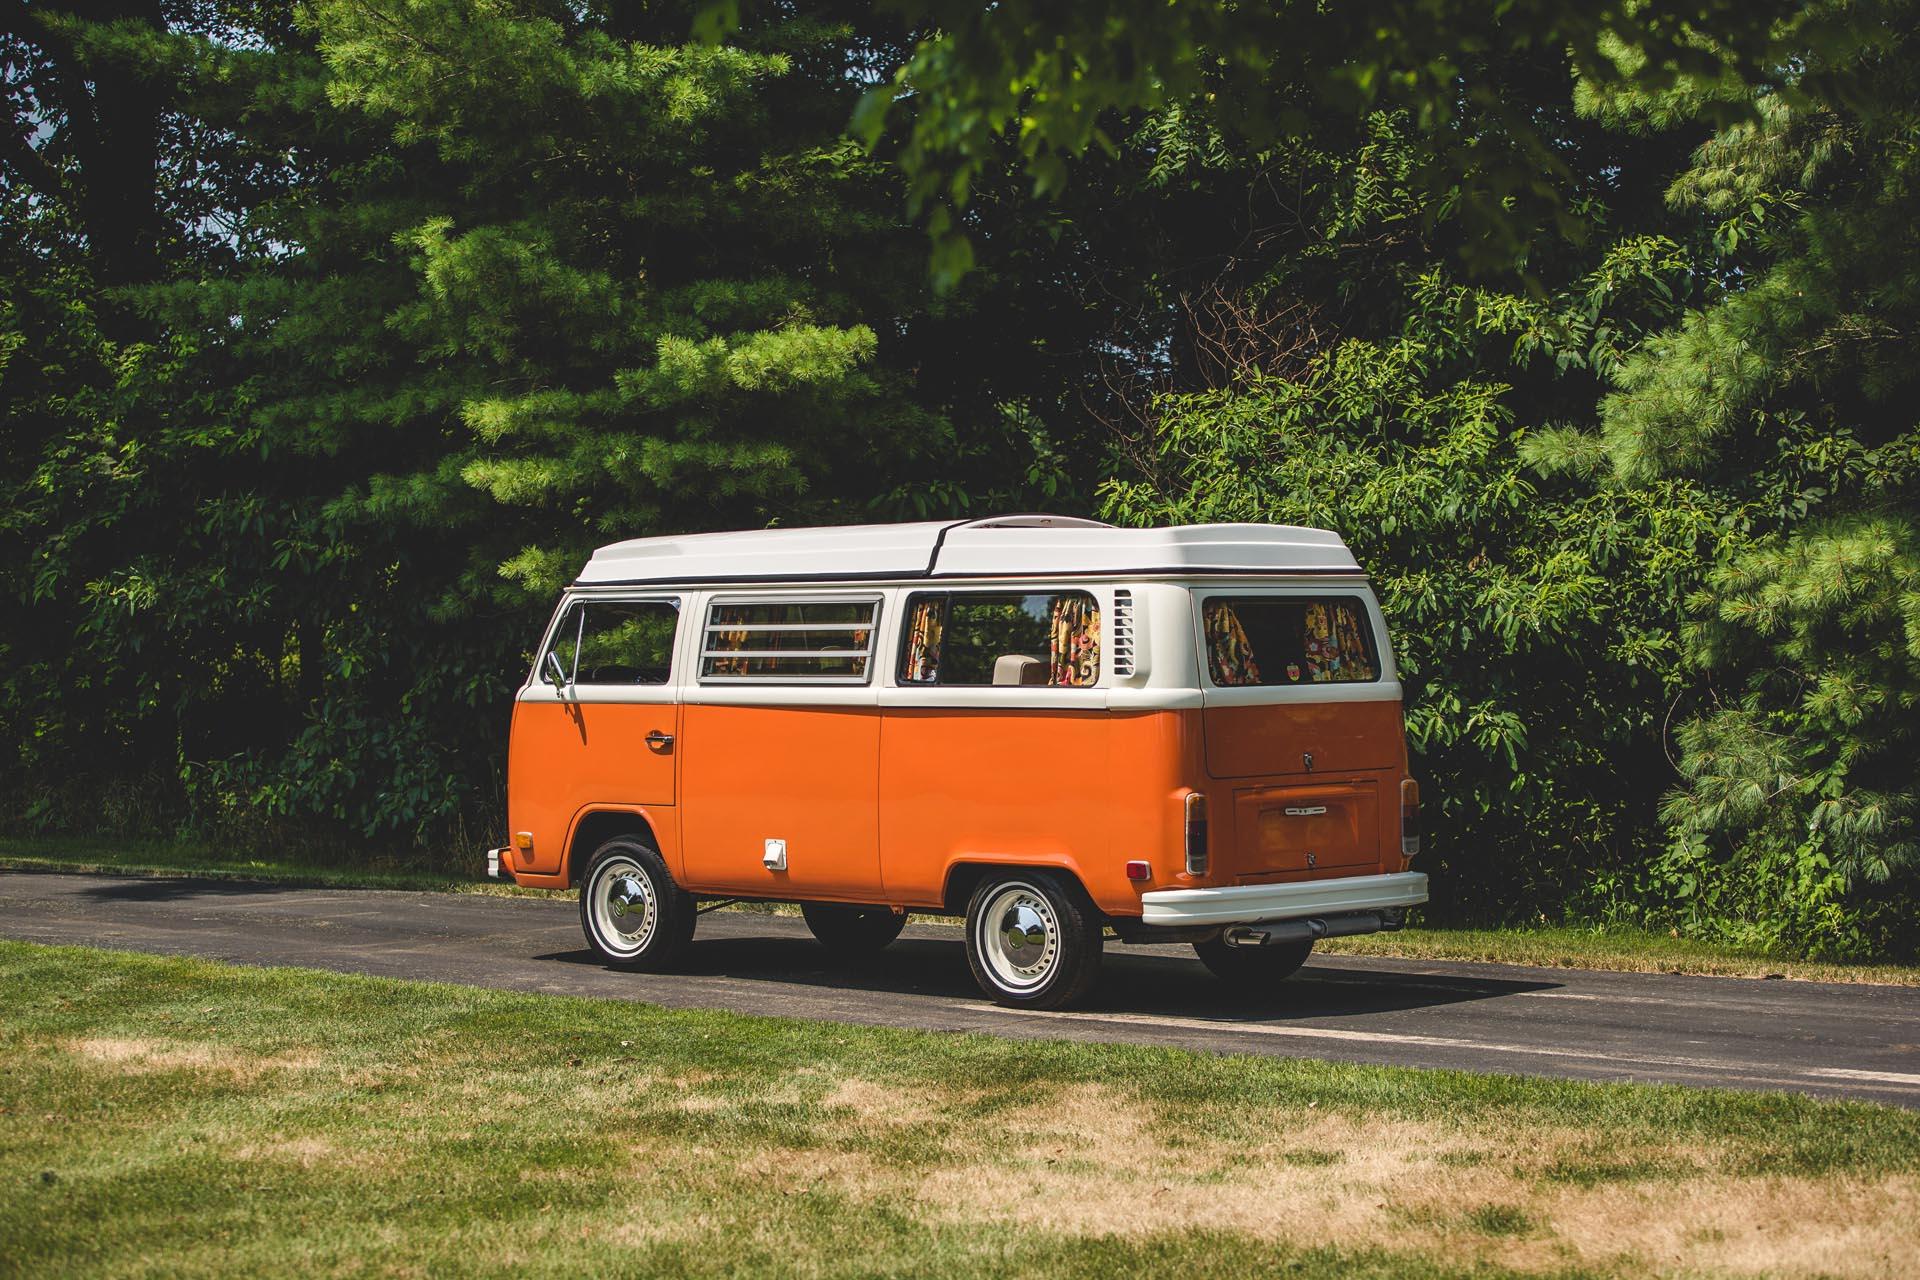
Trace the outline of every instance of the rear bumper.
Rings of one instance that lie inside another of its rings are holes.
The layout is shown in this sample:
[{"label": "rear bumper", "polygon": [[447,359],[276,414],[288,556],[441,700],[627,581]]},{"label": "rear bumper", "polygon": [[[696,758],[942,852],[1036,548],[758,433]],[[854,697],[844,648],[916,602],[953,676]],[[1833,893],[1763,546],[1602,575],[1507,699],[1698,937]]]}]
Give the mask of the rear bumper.
[{"label": "rear bumper", "polygon": [[1428,900],[1428,877],[1425,873],[1403,872],[1301,882],[1233,886],[1217,888],[1149,891],[1141,895],[1143,924],[1163,926],[1203,926],[1254,923],[1396,908],[1421,904]]}]

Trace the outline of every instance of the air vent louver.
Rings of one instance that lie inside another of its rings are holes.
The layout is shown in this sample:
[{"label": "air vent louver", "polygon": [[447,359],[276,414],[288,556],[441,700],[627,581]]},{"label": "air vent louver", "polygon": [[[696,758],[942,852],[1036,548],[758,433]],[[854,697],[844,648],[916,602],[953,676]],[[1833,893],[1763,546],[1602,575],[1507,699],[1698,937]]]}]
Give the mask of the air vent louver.
[{"label": "air vent louver", "polygon": [[1122,588],[1115,590],[1113,626],[1113,670],[1116,677],[1128,678],[1136,674],[1137,654],[1133,598],[1130,590]]}]

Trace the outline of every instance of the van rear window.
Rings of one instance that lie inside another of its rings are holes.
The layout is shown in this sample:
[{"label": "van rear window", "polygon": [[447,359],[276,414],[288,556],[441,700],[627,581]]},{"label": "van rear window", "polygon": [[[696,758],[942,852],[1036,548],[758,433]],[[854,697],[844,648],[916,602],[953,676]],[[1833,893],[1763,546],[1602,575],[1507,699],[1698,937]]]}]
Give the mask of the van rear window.
[{"label": "van rear window", "polygon": [[1215,686],[1226,687],[1369,682],[1380,678],[1378,653],[1365,603],[1356,597],[1248,596],[1208,596],[1201,603],[1210,679]]},{"label": "van rear window", "polygon": [[1094,596],[1082,591],[1038,593],[919,593],[909,599],[899,678],[903,684],[936,684],[946,686],[1006,686],[1083,687],[1097,684],[1100,666],[1100,611]]},{"label": "van rear window", "polygon": [[711,606],[704,634],[701,669],[702,680],[865,682],[867,678],[879,601],[716,602]]}]

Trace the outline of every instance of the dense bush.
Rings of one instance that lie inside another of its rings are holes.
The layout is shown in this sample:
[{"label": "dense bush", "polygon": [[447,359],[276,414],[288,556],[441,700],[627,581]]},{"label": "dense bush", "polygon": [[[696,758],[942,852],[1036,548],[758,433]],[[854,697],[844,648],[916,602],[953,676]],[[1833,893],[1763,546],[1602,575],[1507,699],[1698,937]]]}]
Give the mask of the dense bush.
[{"label": "dense bush", "polygon": [[[363,4],[192,7],[158,30],[130,7],[115,25],[53,10],[8,39],[19,129],[45,119],[47,172],[8,172],[5,262],[6,587],[21,607],[0,620],[0,727],[18,752],[9,805],[40,828],[175,828],[229,840],[385,850],[481,846],[498,824],[507,705],[553,597],[595,544],[648,532],[938,513],[979,504],[1030,506],[1059,481],[1047,433],[1010,409],[1036,366],[1016,332],[966,310],[996,296],[992,279],[936,301],[889,170],[842,138],[865,59],[884,57],[886,28],[769,10],[724,49],[689,42],[690,10],[498,6],[451,1],[392,15]],[[164,161],[157,186],[94,148],[88,82],[136,85],[111,122]],[[150,250],[110,279],[99,249],[131,235]],[[137,812],[97,802],[132,779],[153,792]],[[133,232],[106,214],[143,201],[152,216]]]},{"label": "dense bush", "polygon": [[[1655,800],[1672,775],[1661,748],[1664,717],[1685,683],[1676,636],[1681,595],[1698,583],[1720,537],[1716,503],[1682,482],[1650,491],[1594,491],[1537,477],[1518,456],[1524,414],[1554,401],[1589,404],[1636,334],[1672,315],[1689,263],[1681,247],[1659,236],[1617,236],[1588,261],[1560,264],[1565,283],[1545,299],[1457,283],[1435,264],[1429,236],[1414,231],[1421,208],[1403,121],[1378,118],[1365,145],[1350,151],[1253,157],[1247,163],[1274,172],[1308,232],[1241,287],[1236,312],[1256,316],[1283,298],[1294,320],[1239,348],[1241,359],[1212,391],[1160,393],[1144,425],[1145,474],[1105,487],[1106,514],[1129,523],[1269,521],[1340,529],[1374,576],[1394,634],[1407,693],[1409,739],[1433,816],[1428,867],[1437,872],[1435,910],[1458,917],[1525,919],[1604,899],[1656,842]],[[1298,330],[1337,305],[1364,314],[1369,334],[1302,343]],[[1160,129],[1137,141],[1163,157],[1159,181],[1179,179],[1164,161],[1176,140]],[[1194,165],[1216,169],[1217,146],[1193,147]]]},{"label": "dense bush", "polygon": [[1345,533],[1380,585],[1404,658],[1411,737],[1435,807],[1436,910],[1459,918],[1609,918],[1830,955],[1912,952],[1920,844],[1914,729],[1920,692],[1920,575],[1913,345],[1920,266],[1913,164],[1920,124],[1912,0],[1869,4],[1182,6],[557,4],[539,1],[107,3],[23,8],[0,35],[12,143],[0,153],[0,587],[0,729],[11,746],[0,806],[38,830],[184,831],[228,841],[460,857],[498,826],[506,700],[554,591],[596,542],[654,532],[1050,507],[1132,521],[1255,519],[1328,525]]},{"label": "dense bush", "polygon": [[[1672,841],[1646,873],[1663,906],[1693,931],[1820,953],[1912,952],[1920,933],[1920,479],[1920,366],[1912,357],[1920,311],[1920,34],[1911,4],[1818,8],[1856,24],[1861,43],[1837,55],[1807,57],[1794,93],[1762,98],[1754,118],[1718,132],[1671,183],[1669,204],[1713,227],[1712,289],[1674,325],[1646,342],[1621,365],[1594,434],[1555,433],[1532,449],[1542,464],[1603,475],[1607,492],[1646,493],[1679,477],[1721,496],[1728,533],[1709,575],[1689,597],[1683,653],[1703,687],[1696,713],[1678,728],[1680,783],[1663,806]],[[1588,93],[1584,108],[1623,128],[1665,128],[1734,89],[1686,84],[1669,94]]]}]

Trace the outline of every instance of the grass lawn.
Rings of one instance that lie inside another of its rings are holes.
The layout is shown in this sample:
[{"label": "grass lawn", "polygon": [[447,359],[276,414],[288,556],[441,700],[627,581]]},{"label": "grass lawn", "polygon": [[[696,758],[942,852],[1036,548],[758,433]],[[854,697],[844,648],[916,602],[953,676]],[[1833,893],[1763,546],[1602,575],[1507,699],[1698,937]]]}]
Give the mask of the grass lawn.
[{"label": "grass lawn", "polygon": [[1920,968],[1905,965],[1844,963],[1784,959],[1756,950],[1650,932],[1562,925],[1495,929],[1451,928],[1414,928],[1395,933],[1334,940],[1318,945],[1317,952],[1641,972],[1669,972],[1736,977],[1920,985]]},{"label": "grass lawn", "polygon": [[1920,1115],[1871,1105],[1665,1087],[1604,1085],[857,1027],[0,942],[0,1274],[317,1274],[788,1275],[1289,1277],[1903,1275],[1920,1244]]},{"label": "grass lawn", "polygon": [[89,837],[0,837],[0,869],[192,876],[224,879],[265,880],[329,886],[440,890],[501,888],[481,876],[429,870],[392,860],[380,860],[323,864],[296,858],[242,856],[188,842],[161,840],[113,840]]},{"label": "grass lawn", "polygon": [[[1320,944],[1321,952],[1642,972],[1677,972],[1741,977],[1920,985],[1920,967],[1789,960],[1742,948],[1637,931],[1565,926],[1500,929],[1422,928]],[[475,875],[430,871],[391,862],[326,865],[292,859],[238,857],[188,843],[111,841],[96,838],[0,837],[0,869],[180,875],[249,880],[268,880],[328,886],[431,890],[507,896],[572,896],[570,891],[527,889]],[[750,904],[743,909],[770,910],[765,904]]]}]

